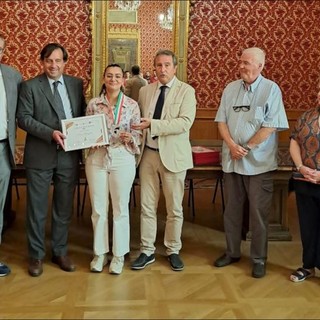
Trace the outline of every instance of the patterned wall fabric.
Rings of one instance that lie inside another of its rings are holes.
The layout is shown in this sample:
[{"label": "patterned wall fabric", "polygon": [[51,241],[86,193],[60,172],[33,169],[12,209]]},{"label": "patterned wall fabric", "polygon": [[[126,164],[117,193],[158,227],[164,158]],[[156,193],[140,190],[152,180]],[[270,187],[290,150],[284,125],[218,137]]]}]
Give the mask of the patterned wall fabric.
[{"label": "patterned wall fabric", "polygon": [[188,58],[188,81],[196,90],[199,109],[217,109],[223,89],[227,83],[238,78],[238,59],[242,50],[247,47],[256,46],[263,48],[268,56],[263,74],[278,83],[282,89],[286,110],[304,110],[315,106],[318,81],[320,77],[320,26],[319,22],[320,12],[320,0],[215,0],[209,1],[191,0]]},{"label": "patterned wall fabric", "polygon": [[[190,84],[194,86],[197,92],[198,108],[212,110],[218,107],[222,91],[227,83],[237,78],[238,58],[243,48],[254,45],[262,47],[267,53],[267,60],[264,75],[277,82],[282,89],[287,110],[304,110],[314,106],[319,76],[320,56],[320,25],[318,21],[320,14],[320,0],[213,0],[209,1],[191,0],[190,24],[188,54],[188,77]],[[39,52],[46,43],[56,41],[64,45],[71,56],[66,67],[66,72],[84,79],[87,87],[91,76],[91,43],[89,1],[7,0],[0,3],[0,31],[7,39],[7,47],[2,62],[12,65],[21,71],[25,79],[35,76],[42,70],[39,60]],[[139,11],[137,27],[141,29],[141,65],[144,71],[153,69],[153,54],[161,47],[172,47],[172,40],[170,32],[160,28],[157,22],[158,13],[167,11],[168,1],[143,1]]]},{"label": "patterned wall fabric", "polygon": [[[161,1],[157,0],[153,1],[147,0],[143,0],[138,10],[138,24],[134,25],[126,24],[110,24],[110,28],[116,28],[124,30],[128,30],[132,29],[136,30],[140,30],[141,44],[141,54],[140,52],[141,60],[140,64],[143,72],[148,71],[152,72],[154,55],[160,48],[173,49],[173,37],[171,31],[161,28],[158,22],[158,17],[160,13],[166,13],[172,1],[170,0],[163,0]],[[116,9],[114,1],[109,1],[109,8]]]},{"label": "patterned wall fabric", "polygon": [[16,67],[23,75],[24,79],[28,79],[42,72],[42,67],[40,63],[40,52],[43,46],[50,42],[58,42],[66,48],[69,54],[69,59],[64,72],[82,78],[85,82],[85,89],[90,81],[91,73],[91,43],[89,1],[80,0],[76,1],[18,0],[19,1],[1,1],[0,10],[0,31],[5,37],[7,41],[7,47],[3,58],[3,62]]}]

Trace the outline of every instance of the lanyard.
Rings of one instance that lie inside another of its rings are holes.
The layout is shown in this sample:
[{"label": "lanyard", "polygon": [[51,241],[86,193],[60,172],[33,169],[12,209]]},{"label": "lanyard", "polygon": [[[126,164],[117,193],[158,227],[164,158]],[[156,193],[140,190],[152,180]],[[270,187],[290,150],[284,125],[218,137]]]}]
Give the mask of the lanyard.
[{"label": "lanyard", "polygon": [[118,96],[116,105],[115,106],[113,111],[114,119],[113,123],[115,124],[119,124],[120,122],[122,111],[124,99],[124,95],[121,91]]}]

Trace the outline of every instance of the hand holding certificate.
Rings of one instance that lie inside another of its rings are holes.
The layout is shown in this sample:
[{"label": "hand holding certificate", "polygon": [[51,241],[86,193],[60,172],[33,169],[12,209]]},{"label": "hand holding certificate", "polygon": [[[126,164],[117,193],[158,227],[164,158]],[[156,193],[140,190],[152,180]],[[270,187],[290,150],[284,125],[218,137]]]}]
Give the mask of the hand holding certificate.
[{"label": "hand holding certificate", "polygon": [[101,146],[109,144],[105,118],[104,114],[97,114],[99,115],[88,116],[66,119],[62,120],[62,132],[66,137],[64,141],[65,151],[69,151],[83,149],[92,147],[97,146]]}]

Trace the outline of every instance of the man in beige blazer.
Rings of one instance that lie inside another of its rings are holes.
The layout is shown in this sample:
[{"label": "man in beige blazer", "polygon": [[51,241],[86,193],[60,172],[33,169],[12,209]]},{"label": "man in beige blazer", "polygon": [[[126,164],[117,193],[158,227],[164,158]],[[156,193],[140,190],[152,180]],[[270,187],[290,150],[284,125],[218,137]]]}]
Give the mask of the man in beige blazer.
[{"label": "man in beige blazer", "polygon": [[175,75],[177,68],[177,59],[174,53],[168,50],[159,50],[155,56],[154,65],[157,73],[158,81],[143,87],[140,90],[138,103],[141,108],[142,115],[141,124],[133,127],[137,129],[144,129],[144,135],[139,172],[141,187],[141,255],[132,263],[131,268],[135,270],[143,269],[147,265],[155,261],[155,244],[157,228],[157,210],[160,193],[160,182],[162,187],[166,203],[167,216],[164,239],[166,250],[171,267],[175,271],[183,270],[184,265],[178,253],[182,247],[181,238],[183,215],[182,201],[183,201],[186,170],[193,167],[191,148],[189,140],[189,131],[195,119],[196,105],[195,90],[189,85],[178,80]]}]

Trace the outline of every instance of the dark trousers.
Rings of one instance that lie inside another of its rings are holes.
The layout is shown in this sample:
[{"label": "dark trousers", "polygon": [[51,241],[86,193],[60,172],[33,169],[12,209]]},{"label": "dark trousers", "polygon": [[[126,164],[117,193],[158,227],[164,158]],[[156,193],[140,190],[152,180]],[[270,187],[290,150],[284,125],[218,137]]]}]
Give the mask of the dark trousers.
[{"label": "dark trousers", "polygon": [[265,261],[267,257],[268,229],[268,219],[272,203],[273,191],[273,181],[272,172],[268,172],[260,174],[248,176],[234,173],[225,173],[224,177],[227,200],[224,215],[224,226],[227,244],[227,255],[234,257],[241,257],[241,246],[243,221],[246,211],[249,210],[249,228],[252,234],[250,257],[255,262]]},{"label": "dark trousers", "polygon": [[12,181],[10,178],[10,180],[6,197],[3,214],[3,223],[2,234],[9,228],[10,228],[14,221],[16,217],[16,211],[15,213],[12,209]]},{"label": "dark trousers", "polygon": [[43,259],[45,255],[45,230],[46,220],[48,213],[48,204],[49,190],[52,181],[53,185],[51,228],[51,242],[52,254],[56,256],[63,256],[67,254],[67,249],[68,231],[72,216],[73,202],[74,192],[78,174],[78,167],[76,166],[73,168],[58,168],[46,170],[31,169],[29,168],[26,169],[27,182],[27,215],[26,220],[28,247],[29,257],[37,259]]},{"label": "dark trousers", "polygon": [[7,192],[10,179],[10,175],[11,171],[9,156],[9,146],[7,142],[1,142],[0,145],[0,242],[1,244],[1,239],[3,224],[4,210],[7,196]]},{"label": "dark trousers", "polygon": [[296,200],[298,212],[300,229],[301,240],[303,249],[302,258],[303,264],[303,268],[309,269],[316,268],[320,269],[320,186],[310,183],[298,180],[294,180],[294,187],[296,194]]}]

